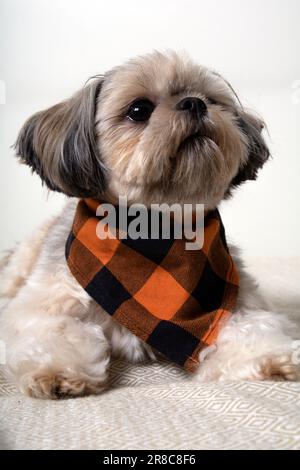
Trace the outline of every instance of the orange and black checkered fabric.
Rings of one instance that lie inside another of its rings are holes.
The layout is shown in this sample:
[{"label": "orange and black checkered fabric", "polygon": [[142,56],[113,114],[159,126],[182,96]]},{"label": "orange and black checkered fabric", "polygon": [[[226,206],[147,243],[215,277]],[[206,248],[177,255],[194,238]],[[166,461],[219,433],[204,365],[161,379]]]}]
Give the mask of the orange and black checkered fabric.
[{"label": "orange and black checkered fabric", "polygon": [[96,232],[97,225],[102,220],[95,214],[100,202],[88,199],[79,201],[71,231],[66,244],[66,256],[68,265],[75,278],[95,301],[110,315],[121,324],[172,361],[191,371],[195,370],[199,362],[199,352],[214,342],[220,328],[233,312],[238,292],[238,274],[227,247],[224,229],[219,212],[215,210],[206,215],[204,224],[204,243],[201,250],[186,250],[186,239],[156,239],[108,238],[104,240],[99,239]]}]

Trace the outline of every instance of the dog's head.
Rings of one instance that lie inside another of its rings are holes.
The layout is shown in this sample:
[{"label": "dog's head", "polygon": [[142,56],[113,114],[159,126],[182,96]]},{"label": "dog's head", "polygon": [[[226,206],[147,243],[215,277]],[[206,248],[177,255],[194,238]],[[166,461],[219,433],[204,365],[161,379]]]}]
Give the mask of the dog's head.
[{"label": "dog's head", "polygon": [[129,201],[149,204],[153,202],[197,202],[206,204],[210,208],[215,207],[223,197],[230,193],[230,189],[249,179],[255,179],[258,170],[268,158],[269,152],[261,133],[264,126],[261,120],[244,111],[231,86],[219,75],[177,54],[157,52],[132,60],[91,81],[78,93],[70,99],[32,117],[26,123],[21,131],[16,144],[17,155],[37,172],[50,189],[60,191],[72,196],[115,199],[118,195],[126,195]]}]

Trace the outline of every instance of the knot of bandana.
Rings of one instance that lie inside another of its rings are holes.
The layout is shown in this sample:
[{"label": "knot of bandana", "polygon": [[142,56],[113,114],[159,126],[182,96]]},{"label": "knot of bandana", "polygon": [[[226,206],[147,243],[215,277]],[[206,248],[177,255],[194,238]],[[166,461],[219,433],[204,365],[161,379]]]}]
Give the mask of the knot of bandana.
[{"label": "knot of bandana", "polygon": [[101,202],[89,199],[79,201],[74,218],[72,230],[66,244],[66,259],[71,272],[75,278],[97,304],[114,319],[170,360],[190,371],[194,371],[199,364],[201,351],[214,343],[221,327],[233,312],[237,300],[239,281],[237,270],[230,255],[226,241],[224,228],[218,210],[210,211],[204,218],[204,239],[202,248],[197,250],[187,250],[185,238],[177,239],[172,232],[169,238],[154,238],[108,237],[101,240],[97,234],[97,227],[101,218],[95,214]]}]

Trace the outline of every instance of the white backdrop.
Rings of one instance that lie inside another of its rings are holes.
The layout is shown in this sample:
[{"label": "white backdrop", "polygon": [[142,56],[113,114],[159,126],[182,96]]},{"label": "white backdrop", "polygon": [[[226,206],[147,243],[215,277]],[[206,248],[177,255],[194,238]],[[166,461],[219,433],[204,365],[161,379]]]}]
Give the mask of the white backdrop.
[{"label": "white backdrop", "polygon": [[258,111],[267,122],[270,136],[268,140],[274,157],[264,168],[257,182],[248,183],[236,193],[232,200],[223,204],[222,211],[228,235],[239,243],[247,255],[259,255],[291,257],[300,255],[299,233],[300,159],[300,27],[300,4],[299,0],[163,0],[0,0],[0,173],[1,219],[0,249],[9,248],[31,230],[49,214],[53,213],[61,207],[65,197],[43,190],[37,176],[32,176],[28,168],[18,164],[11,148],[21,125],[30,114],[69,96],[91,75],[102,72],[136,54],[164,48],[185,49],[195,60],[218,70],[227,77],[238,91],[244,104]]}]

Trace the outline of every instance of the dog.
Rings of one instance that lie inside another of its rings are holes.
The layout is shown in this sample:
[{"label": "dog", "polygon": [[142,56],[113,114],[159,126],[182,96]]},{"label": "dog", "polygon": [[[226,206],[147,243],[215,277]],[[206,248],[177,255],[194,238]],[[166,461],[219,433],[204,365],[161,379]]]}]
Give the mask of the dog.
[{"label": "dog", "polygon": [[[72,397],[100,393],[105,389],[111,356],[132,362],[157,359],[154,349],[112,318],[92,299],[71,274],[65,259],[65,245],[73,220],[78,198],[102,199],[116,205],[119,195],[125,195],[130,203],[157,204],[204,204],[206,212],[212,211],[243,182],[256,179],[259,170],[269,158],[269,150],[262,134],[265,126],[261,119],[244,109],[231,85],[219,74],[195,63],[187,56],[170,51],[156,52],[133,59],[92,79],[73,97],[33,116],[24,124],[16,143],[16,152],[21,162],[29,166],[50,190],[62,192],[71,198],[60,215],[46,222],[3,261],[1,295],[10,299],[1,313],[1,338],[7,347],[7,367],[21,391],[29,396],[44,398]],[[295,381],[298,375],[292,357],[295,326],[288,318],[272,311],[258,291],[256,282],[245,270],[237,248],[231,245],[230,252],[239,273],[239,292],[234,313],[222,326],[213,348],[209,349],[192,379],[201,382],[216,380],[262,380],[276,378]]]}]

